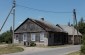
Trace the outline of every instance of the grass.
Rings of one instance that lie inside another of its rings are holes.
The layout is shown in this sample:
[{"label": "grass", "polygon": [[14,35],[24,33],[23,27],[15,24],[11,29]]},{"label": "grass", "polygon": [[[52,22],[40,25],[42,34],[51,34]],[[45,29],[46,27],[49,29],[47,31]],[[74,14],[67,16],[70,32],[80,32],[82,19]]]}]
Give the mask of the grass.
[{"label": "grass", "polygon": [[8,45],[3,47],[2,45],[0,48],[0,54],[6,54],[11,53],[20,52],[24,50],[23,48],[12,45]]},{"label": "grass", "polygon": [[62,47],[71,46],[69,45],[63,45],[51,46],[46,46],[42,45],[44,46],[39,46],[37,47],[46,48],[53,48]]},{"label": "grass", "polygon": [[80,52],[78,51],[76,52],[74,52],[66,55],[80,55]]},{"label": "grass", "polygon": [[85,54],[84,54],[79,51],[75,52],[68,54],[66,55],[85,55]]}]

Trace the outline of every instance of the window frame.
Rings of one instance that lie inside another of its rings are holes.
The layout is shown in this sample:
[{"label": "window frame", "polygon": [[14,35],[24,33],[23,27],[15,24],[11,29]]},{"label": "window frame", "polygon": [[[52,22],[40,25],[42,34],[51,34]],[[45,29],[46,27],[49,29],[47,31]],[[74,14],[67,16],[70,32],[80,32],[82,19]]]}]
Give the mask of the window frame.
[{"label": "window frame", "polygon": [[19,35],[16,34],[15,36],[15,40],[19,40]]},{"label": "window frame", "polygon": [[27,33],[23,33],[23,41],[27,41]]},{"label": "window frame", "polygon": [[36,37],[35,33],[31,33],[31,41],[36,41]]},{"label": "window frame", "polygon": [[44,38],[45,36],[43,32],[41,32],[40,35],[40,41],[44,41]]}]

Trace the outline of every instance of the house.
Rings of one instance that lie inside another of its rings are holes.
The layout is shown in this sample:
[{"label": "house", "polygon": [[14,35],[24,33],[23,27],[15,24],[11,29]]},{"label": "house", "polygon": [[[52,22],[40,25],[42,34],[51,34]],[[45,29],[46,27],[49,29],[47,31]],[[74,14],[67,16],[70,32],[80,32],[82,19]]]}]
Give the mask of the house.
[{"label": "house", "polygon": [[34,42],[38,45],[47,45],[45,46],[58,45],[67,44],[68,42],[68,37],[67,33],[66,33],[62,30],[63,29],[59,27],[48,22],[43,19],[45,18],[41,18],[41,20],[31,19],[32,18],[27,18],[22,24],[15,29],[15,33],[14,40],[13,39],[14,43],[21,44],[23,44],[27,42],[27,43]]},{"label": "house", "polygon": [[[74,44],[80,44],[81,42],[81,40],[82,34],[78,31],[72,26],[66,25],[61,25],[57,24],[56,26],[60,27],[60,29],[61,27],[63,31],[67,33],[68,33],[68,44],[72,44],[73,42],[74,39]],[[74,34],[74,38],[73,40],[73,36]]]}]

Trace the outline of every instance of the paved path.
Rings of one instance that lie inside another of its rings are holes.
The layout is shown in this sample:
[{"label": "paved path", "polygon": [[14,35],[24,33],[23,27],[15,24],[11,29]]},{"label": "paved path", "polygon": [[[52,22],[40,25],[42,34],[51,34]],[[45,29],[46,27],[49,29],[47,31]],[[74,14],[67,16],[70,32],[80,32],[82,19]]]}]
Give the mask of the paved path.
[{"label": "paved path", "polygon": [[[80,50],[80,45],[73,45],[65,47],[52,48],[36,48],[38,47],[31,48],[31,49],[28,47],[28,50],[27,48],[26,49],[25,51],[17,53],[7,54],[3,54],[6,55],[65,55],[69,53],[74,52]],[[30,50],[29,49],[28,51],[29,48]]]}]

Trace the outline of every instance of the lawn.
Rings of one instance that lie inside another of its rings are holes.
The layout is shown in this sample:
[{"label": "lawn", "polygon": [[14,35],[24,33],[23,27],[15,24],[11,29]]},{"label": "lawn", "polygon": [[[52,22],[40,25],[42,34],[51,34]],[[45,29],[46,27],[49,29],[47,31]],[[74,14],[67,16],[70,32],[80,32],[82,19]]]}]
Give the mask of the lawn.
[{"label": "lawn", "polygon": [[78,52],[74,52],[66,55],[85,55],[85,54],[81,53],[79,52],[81,51],[76,51]]},{"label": "lawn", "polygon": [[36,47],[47,48],[53,48],[62,47],[71,46],[69,45],[63,45],[51,46],[46,46],[42,45],[44,46],[38,46]]},{"label": "lawn", "polygon": [[23,48],[12,45],[8,45],[6,46],[0,46],[0,54],[6,54],[11,53],[20,52],[24,50]]}]

